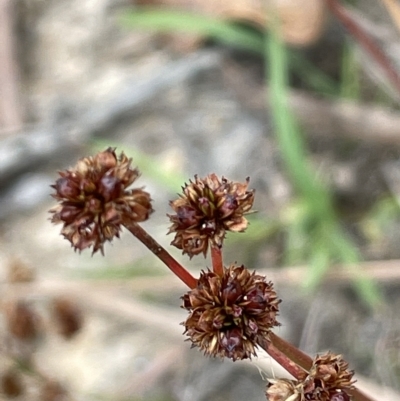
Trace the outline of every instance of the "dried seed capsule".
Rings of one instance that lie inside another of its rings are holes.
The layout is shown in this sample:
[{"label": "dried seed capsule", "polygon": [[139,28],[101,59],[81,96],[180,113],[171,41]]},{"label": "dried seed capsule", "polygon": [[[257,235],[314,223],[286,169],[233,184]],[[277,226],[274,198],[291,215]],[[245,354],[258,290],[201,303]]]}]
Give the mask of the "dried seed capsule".
[{"label": "dried seed capsule", "polygon": [[171,201],[170,205],[176,214],[168,216],[172,223],[168,233],[175,233],[175,237],[171,244],[182,250],[184,254],[188,254],[190,257],[202,253],[206,256],[209,245],[221,247],[227,231],[242,232],[247,228],[248,222],[244,216],[251,211],[254,199],[254,190],[248,190],[249,179],[244,183],[233,182],[224,178],[220,179],[217,175],[211,174],[204,178],[199,178],[195,175],[195,180],[190,182],[183,187],[183,193],[176,201]]},{"label": "dried seed capsule", "polygon": [[150,194],[139,188],[133,189],[127,189],[139,177],[139,171],[131,167],[131,160],[126,157],[124,153],[117,156],[114,149],[109,148],[95,156],[79,160],[74,168],[59,173],[60,177],[52,187],[56,190],[52,196],[60,203],[50,211],[53,215],[52,222],[56,224],[63,224],[61,234],[70,241],[75,250],[81,251],[86,248],[93,247],[93,254],[99,250],[103,253],[103,246],[106,241],[111,241],[114,237],[118,237],[122,226],[147,220],[152,211]]},{"label": "dried seed capsule", "polygon": [[342,397],[346,400],[347,393],[344,391],[351,389],[353,386],[354,381],[353,379],[354,371],[348,370],[348,363],[344,361],[341,355],[334,354],[328,351],[325,355],[317,355],[314,359],[313,364],[308,375],[304,381],[304,394],[311,400],[332,401],[332,397],[339,399],[337,401]]},{"label": "dried seed capsule", "polygon": [[207,355],[231,358],[235,360],[249,358],[254,355],[258,339],[267,337],[271,329],[279,324],[276,320],[280,301],[277,297],[271,282],[267,282],[264,277],[251,272],[243,266],[232,265],[225,269],[222,276],[210,271],[201,273],[197,287],[187,293],[183,297],[183,307],[189,311],[189,316],[184,323],[186,335],[190,338],[193,346],[198,346]]},{"label": "dried seed capsule", "polygon": [[329,352],[323,355],[318,355],[314,358],[312,366],[308,374],[305,374],[303,380],[292,381],[284,379],[272,380],[271,379],[266,391],[266,396],[269,401],[349,401],[352,399],[347,391],[353,389],[354,382],[353,377],[354,372],[348,369],[348,363],[343,360],[341,355],[337,355]]}]

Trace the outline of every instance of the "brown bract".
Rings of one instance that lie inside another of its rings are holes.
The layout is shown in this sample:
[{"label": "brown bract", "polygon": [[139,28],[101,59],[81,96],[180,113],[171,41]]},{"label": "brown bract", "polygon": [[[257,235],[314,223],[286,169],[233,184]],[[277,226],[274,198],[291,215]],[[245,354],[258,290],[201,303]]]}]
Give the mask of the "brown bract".
[{"label": "brown bract", "polygon": [[211,174],[204,178],[199,178],[195,175],[195,180],[190,182],[183,187],[183,193],[176,201],[171,201],[170,205],[176,214],[168,215],[172,223],[168,233],[175,233],[175,237],[171,244],[182,250],[184,254],[188,254],[190,257],[202,253],[206,256],[209,245],[221,247],[227,231],[242,232],[248,227],[248,221],[243,215],[250,212],[254,201],[254,190],[248,190],[249,178],[245,183],[233,182],[223,177],[220,179],[216,174]]},{"label": "brown bract", "polygon": [[50,211],[53,215],[52,222],[63,224],[61,234],[70,241],[75,250],[81,250],[93,246],[93,253],[99,250],[103,253],[103,246],[106,241],[111,241],[114,237],[118,237],[122,226],[146,220],[152,211],[150,195],[141,188],[127,189],[139,177],[139,171],[131,166],[131,160],[123,153],[117,156],[114,149],[109,148],[95,156],[79,160],[74,168],[59,173],[60,177],[52,187],[57,191],[52,195],[60,203]]},{"label": "brown bract", "polygon": [[232,265],[225,269],[222,277],[211,271],[202,271],[196,287],[183,296],[183,308],[187,309],[190,313],[184,324],[185,332],[194,346],[198,346],[205,354],[213,356],[226,357],[236,360],[244,359],[256,355],[255,348],[259,337],[268,337],[270,330],[279,324],[276,320],[280,302],[271,282],[266,282],[265,277],[252,273],[243,266]]}]

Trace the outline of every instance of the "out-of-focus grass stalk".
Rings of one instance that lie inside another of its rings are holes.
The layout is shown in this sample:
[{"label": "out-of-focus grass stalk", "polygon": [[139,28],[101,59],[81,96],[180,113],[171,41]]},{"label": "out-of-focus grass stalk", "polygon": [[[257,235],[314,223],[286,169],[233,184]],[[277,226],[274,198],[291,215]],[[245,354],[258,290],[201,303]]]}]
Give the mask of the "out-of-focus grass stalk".
[{"label": "out-of-focus grass stalk", "polygon": [[341,66],[341,81],[340,94],[343,99],[357,100],[360,98],[360,72],[357,63],[355,59],[354,50],[354,46],[348,41],[346,41],[343,46],[343,50]]},{"label": "out-of-focus grass stalk", "polygon": [[225,44],[255,52],[260,53],[263,46],[263,38],[249,30],[217,19],[204,16],[197,14],[176,10],[172,11],[167,9],[146,7],[125,12],[121,17],[121,22],[123,26],[136,29],[142,29],[155,30],[161,32],[187,32],[198,34],[207,37],[211,37]]},{"label": "out-of-focus grass stalk", "polygon": [[299,195],[307,205],[309,232],[310,250],[309,259],[311,268],[310,273],[305,282],[307,287],[315,287],[329,268],[330,263],[334,261],[345,264],[347,268],[354,271],[355,288],[363,299],[372,307],[377,306],[381,299],[378,288],[358,267],[359,253],[340,226],[335,212],[331,195],[328,190],[319,181],[308,163],[305,145],[299,128],[289,107],[288,100],[288,60],[285,47],[279,36],[279,24],[276,20],[274,26],[270,31],[269,35],[265,35],[265,60],[270,61],[266,66],[266,73],[268,77],[269,90],[268,94],[272,117],[275,124],[275,132],[281,156],[291,180]]}]

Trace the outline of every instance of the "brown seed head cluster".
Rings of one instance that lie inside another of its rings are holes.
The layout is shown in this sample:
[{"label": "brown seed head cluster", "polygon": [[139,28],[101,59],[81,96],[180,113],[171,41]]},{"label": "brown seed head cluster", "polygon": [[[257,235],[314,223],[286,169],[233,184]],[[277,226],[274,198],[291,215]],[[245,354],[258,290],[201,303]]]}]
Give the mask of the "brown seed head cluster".
[{"label": "brown seed head cluster", "polygon": [[336,355],[329,352],[324,355],[318,356],[314,359],[313,364],[308,375],[305,375],[304,380],[298,381],[282,379],[276,380],[270,380],[270,384],[267,389],[266,393],[268,401],[349,401],[352,399],[347,391],[353,389],[354,380],[352,379],[354,372],[348,369],[348,363],[343,360],[341,355]]},{"label": "brown seed head cluster", "polygon": [[342,359],[342,355],[336,355],[329,352],[324,355],[318,356],[314,360],[313,365],[308,376],[307,377],[304,382],[304,394],[306,394],[308,400],[329,401],[348,401],[349,397],[345,391],[351,389],[354,382],[353,377],[354,372],[348,369],[348,363]]},{"label": "brown seed head cluster", "polygon": [[279,324],[276,320],[278,309],[279,300],[271,282],[266,282],[265,277],[250,272],[243,266],[232,265],[225,269],[222,277],[211,271],[201,273],[197,287],[183,296],[183,308],[187,309],[190,313],[184,324],[185,332],[190,339],[193,346],[198,346],[207,355],[231,358],[235,361],[248,358],[255,354],[255,348],[259,337],[268,337],[270,330]]},{"label": "brown seed head cluster", "polygon": [[65,401],[69,400],[68,394],[66,389],[59,383],[53,380],[49,380],[44,383],[42,388],[41,390],[40,399],[43,401]]},{"label": "brown seed head cluster", "polygon": [[79,160],[74,168],[59,173],[60,177],[52,187],[57,191],[52,196],[59,201],[58,205],[50,211],[53,215],[52,223],[63,223],[61,234],[70,241],[75,250],[81,250],[93,246],[93,253],[99,250],[103,253],[103,246],[106,241],[111,241],[114,237],[118,237],[122,226],[146,220],[152,211],[150,195],[141,188],[127,189],[139,177],[139,171],[131,167],[131,160],[123,153],[117,156],[114,149],[109,148],[95,156]]},{"label": "brown seed head cluster", "polygon": [[24,391],[24,386],[22,382],[20,374],[17,370],[8,370],[1,375],[0,383],[1,387],[1,392],[8,398],[14,398],[20,396]]},{"label": "brown seed head cluster", "polygon": [[59,298],[54,299],[52,304],[53,310],[53,318],[59,332],[64,338],[69,339],[75,336],[81,329],[83,325],[83,316],[82,312],[78,306],[71,300],[67,298],[63,298],[59,297]]},{"label": "brown seed head cluster", "polygon": [[23,301],[17,301],[8,304],[5,309],[6,320],[8,328],[9,333],[15,338],[22,341],[30,341],[35,339],[39,332],[39,318],[35,311],[26,303]]},{"label": "brown seed head cluster", "polygon": [[209,244],[214,246],[221,247],[226,231],[242,232],[247,228],[248,222],[243,215],[251,211],[254,199],[254,190],[248,190],[249,178],[245,183],[233,182],[224,178],[220,179],[217,175],[211,174],[204,178],[199,178],[195,175],[195,180],[190,182],[183,187],[183,193],[176,201],[171,201],[170,205],[176,214],[169,216],[172,223],[168,233],[176,232],[174,240],[170,243],[191,257],[198,254],[202,253],[206,256]]}]

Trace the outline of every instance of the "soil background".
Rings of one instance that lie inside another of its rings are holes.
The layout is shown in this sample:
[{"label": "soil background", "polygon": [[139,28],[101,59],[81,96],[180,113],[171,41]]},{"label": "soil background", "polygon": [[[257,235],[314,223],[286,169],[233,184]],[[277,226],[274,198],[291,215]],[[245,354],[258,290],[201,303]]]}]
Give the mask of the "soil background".
[{"label": "soil background", "polygon": [[[143,226],[166,248],[173,237],[167,236],[169,201],[175,199],[182,185],[196,174],[203,176],[212,172],[240,181],[250,176],[251,187],[256,189],[254,224],[279,218],[282,224],[273,235],[229,235],[224,260],[241,263],[265,274],[275,283],[282,302],[277,333],[312,355],[329,350],[343,354],[357,372],[360,386],[382,401],[400,399],[400,296],[400,215],[397,204],[400,194],[400,126],[399,97],[364,52],[355,46],[355,63],[359,66],[362,96],[358,99],[326,99],[310,91],[299,74],[291,73],[290,102],[304,132],[309,159],[318,177],[332,191],[343,228],[362,254],[363,266],[379,287],[385,301],[383,307],[372,310],[359,298],[348,272],[330,270],[329,276],[312,292],[305,291],[303,283],[308,271],[306,260],[288,268],[286,262],[285,240],[297,194],[282,162],[266,97],[263,58],[208,39],[122,28],[119,19],[127,8],[138,5],[129,0],[16,0],[10,9],[18,90],[19,126],[8,126],[3,114],[0,141],[0,280],[3,317],[0,322],[1,354],[0,375],[11,369],[19,373],[25,389],[15,400],[166,400],[189,401],[216,400],[264,400],[265,379],[283,374],[263,352],[253,362],[233,362],[208,359],[184,340],[182,322],[186,316],[180,306],[185,287],[125,231],[120,239],[105,247],[105,256],[74,253],[69,244],[59,235],[60,227],[50,225],[48,211],[54,204],[50,186],[57,178],[57,171],[73,166],[76,160],[111,145],[133,157],[143,173],[138,183],[153,195],[155,213]],[[340,75],[342,44],[349,40],[343,27],[326,12],[321,29],[313,43],[295,47],[300,54],[335,79]],[[395,66],[400,66],[399,33],[384,7],[376,1],[361,1],[353,11],[390,56]],[[5,316],[11,305],[19,300],[28,304],[39,315],[40,336],[27,344],[9,338]],[[62,298],[78,308],[73,313],[83,325],[70,339],[62,336],[53,318],[54,300]],[[211,265],[201,257],[190,260],[172,248],[171,253],[195,274]],[[372,214],[381,201],[390,198],[387,214]],[[374,97],[379,88],[385,101],[379,104]],[[23,369],[25,359],[30,359],[30,369]]]}]

